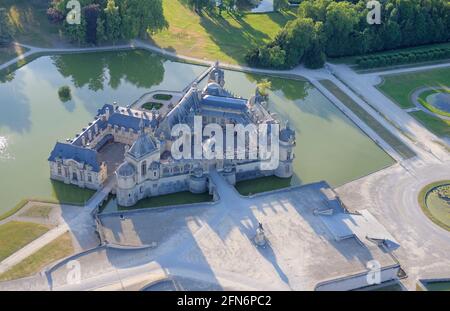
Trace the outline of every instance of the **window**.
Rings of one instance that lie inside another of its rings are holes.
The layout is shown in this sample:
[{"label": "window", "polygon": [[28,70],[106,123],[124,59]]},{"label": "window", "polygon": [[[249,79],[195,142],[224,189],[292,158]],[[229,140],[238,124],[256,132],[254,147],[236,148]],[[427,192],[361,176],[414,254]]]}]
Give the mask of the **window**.
[{"label": "window", "polygon": [[155,178],[157,176],[157,172],[155,170],[154,175]]},{"label": "window", "polygon": [[88,182],[92,182],[92,178],[91,174],[88,174]]},{"label": "window", "polygon": [[58,175],[62,175],[62,172],[61,165],[62,164],[58,163],[57,168]]},{"label": "window", "polygon": [[291,158],[291,152],[289,152],[291,151],[287,152],[287,160],[290,160]]},{"label": "window", "polygon": [[145,160],[142,164],[141,171],[142,176],[146,176],[147,172],[147,164]]}]

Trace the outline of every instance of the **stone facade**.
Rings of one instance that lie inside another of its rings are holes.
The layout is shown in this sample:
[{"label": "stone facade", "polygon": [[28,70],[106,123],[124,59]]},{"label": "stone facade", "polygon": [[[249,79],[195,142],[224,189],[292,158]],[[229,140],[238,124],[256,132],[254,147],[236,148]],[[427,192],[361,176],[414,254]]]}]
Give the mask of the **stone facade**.
[{"label": "stone facade", "polygon": [[68,140],[64,143],[57,143],[49,159],[51,171],[51,178],[84,187],[99,189],[113,172],[108,172],[107,164],[99,162],[99,154],[104,146],[112,142],[117,142],[125,145],[124,161],[115,171],[116,185],[115,190],[119,205],[127,207],[135,205],[138,201],[150,197],[183,191],[189,191],[193,193],[203,193],[211,190],[213,186],[209,184],[208,173],[210,169],[215,169],[223,174],[231,185],[240,180],[273,175],[283,178],[289,178],[293,175],[292,165],[294,157],[295,133],[288,125],[279,132],[279,152],[280,164],[276,170],[262,171],[260,167],[261,161],[252,159],[232,160],[218,159],[210,160],[204,159],[196,160],[182,159],[176,160],[172,157],[171,148],[176,138],[172,137],[171,130],[176,124],[186,124],[194,128],[194,117],[202,116],[202,127],[212,123],[218,124],[224,131],[227,124],[271,124],[278,123],[264,107],[264,99],[258,93],[249,100],[235,97],[224,88],[225,82],[225,74],[217,63],[209,69],[209,81],[203,90],[199,89],[197,83],[193,83],[173,109],[169,110],[163,115],[154,110],[150,112],[141,109],[137,110],[113,105],[106,105],[100,110],[94,122],[73,140]]}]

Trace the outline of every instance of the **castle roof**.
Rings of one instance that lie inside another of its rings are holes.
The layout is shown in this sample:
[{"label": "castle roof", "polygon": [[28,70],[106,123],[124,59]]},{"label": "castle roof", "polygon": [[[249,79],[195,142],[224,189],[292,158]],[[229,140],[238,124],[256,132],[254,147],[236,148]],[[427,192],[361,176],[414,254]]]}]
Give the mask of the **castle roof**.
[{"label": "castle roof", "polygon": [[295,137],[295,131],[290,128],[289,123],[287,123],[285,128],[280,131],[280,137],[279,137],[281,141],[288,142],[291,140],[289,139],[294,139]]},{"label": "castle roof", "polygon": [[137,159],[139,159],[146,155],[153,153],[157,148],[157,147],[154,141],[145,133],[144,128],[144,121],[145,120],[141,119],[140,128],[140,133],[137,139],[132,146],[128,152],[128,154],[132,156]]},{"label": "castle roof", "polygon": [[100,172],[100,164],[97,157],[97,152],[91,149],[85,148],[71,144],[57,142],[48,160],[53,162],[57,160],[58,158],[63,159],[71,159],[79,163],[83,163],[83,164],[91,166],[94,172]]},{"label": "castle roof", "polygon": [[136,170],[134,166],[130,163],[129,162],[125,162],[121,164],[117,170],[117,174],[120,176],[127,177],[132,176],[135,174]]},{"label": "castle roof", "polygon": [[239,98],[229,97],[225,97],[210,95],[205,95],[202,100],[202,106],[204,106],[214,108],[222,108],[236,110],[243,111],[247,110],[247,100]]}]

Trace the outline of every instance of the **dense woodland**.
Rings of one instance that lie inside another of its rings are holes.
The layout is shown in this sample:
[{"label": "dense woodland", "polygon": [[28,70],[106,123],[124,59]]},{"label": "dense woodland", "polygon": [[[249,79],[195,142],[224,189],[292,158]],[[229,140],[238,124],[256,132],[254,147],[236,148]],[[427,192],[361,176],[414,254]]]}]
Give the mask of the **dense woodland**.
[{"label": "dense woodland", "polygon": [[427,44],[446,42],[450,41],[450,2],[446,0],[382,0],[381,25],[370,25],[367,21],[368,11],[365,0],[344,1],[326,0],[303,0],[299,7],[296,19],[288,23],[272,42],[264,46],[256,47],[246,56],[248,64],[255,66],[279,68],[289,68],[301,63],[310,68],[316,68],[322,66],[326,57],[336,57],[360,55],[375,52]]},{"label": "dense woodland", "polygon": [[66,7],[69,0],[53,0],[50,7],[47,12],[49,19],[55,23],[61,25],[65,33],[71,41],[81,44],[85,43],[96,44],[104,41],[113,42],[120,40],[126,40],[139,37],[144,37],[167,26],[163,13],[162,0],[80,0],[81,8],[83,17],[79,25],[72,25],[67,23],[66,16],[68,11]]}]

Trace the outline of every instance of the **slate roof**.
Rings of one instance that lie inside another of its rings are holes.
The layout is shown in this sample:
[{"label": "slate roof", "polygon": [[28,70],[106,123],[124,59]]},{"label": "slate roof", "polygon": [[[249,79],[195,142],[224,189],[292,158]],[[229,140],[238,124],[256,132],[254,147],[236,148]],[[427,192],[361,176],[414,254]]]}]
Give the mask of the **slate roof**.
[{"label": "slate roof", "polygon": [[218,108],[222,108],[235,110],[246,111],[247,109],[247,100],[239,98],[227,97],[215,96],[211,95],[207,95],[202,98],[201,104],[202,102],[202,106]]},{"label": "slate roof", "polygon": [[136,170],[134,166],[130,163],[129,162],[125,162],[121,164],[117,170],[117,174],[124,177],[128,176],[132,176],[135,174]]},{"label": "slate roof", "polygon": [[71,159],[76,161],[80,163],[84,163],[86,165],[90,165],[95,173],[100,171],[100,164],[97,157],[97,152],[91,149],[85,148],[71,144],[57,142],[48,160],[54,162],[58,158],[67,159]]},{"label": "slate roof", "polygon": [[138,159],[142,158],[144,156],[154,152],[157,148],[156,144],[154,142],[145,132],[141,132],[138,138],[129,150],[128,153],[129,154],[135,158]]}]

